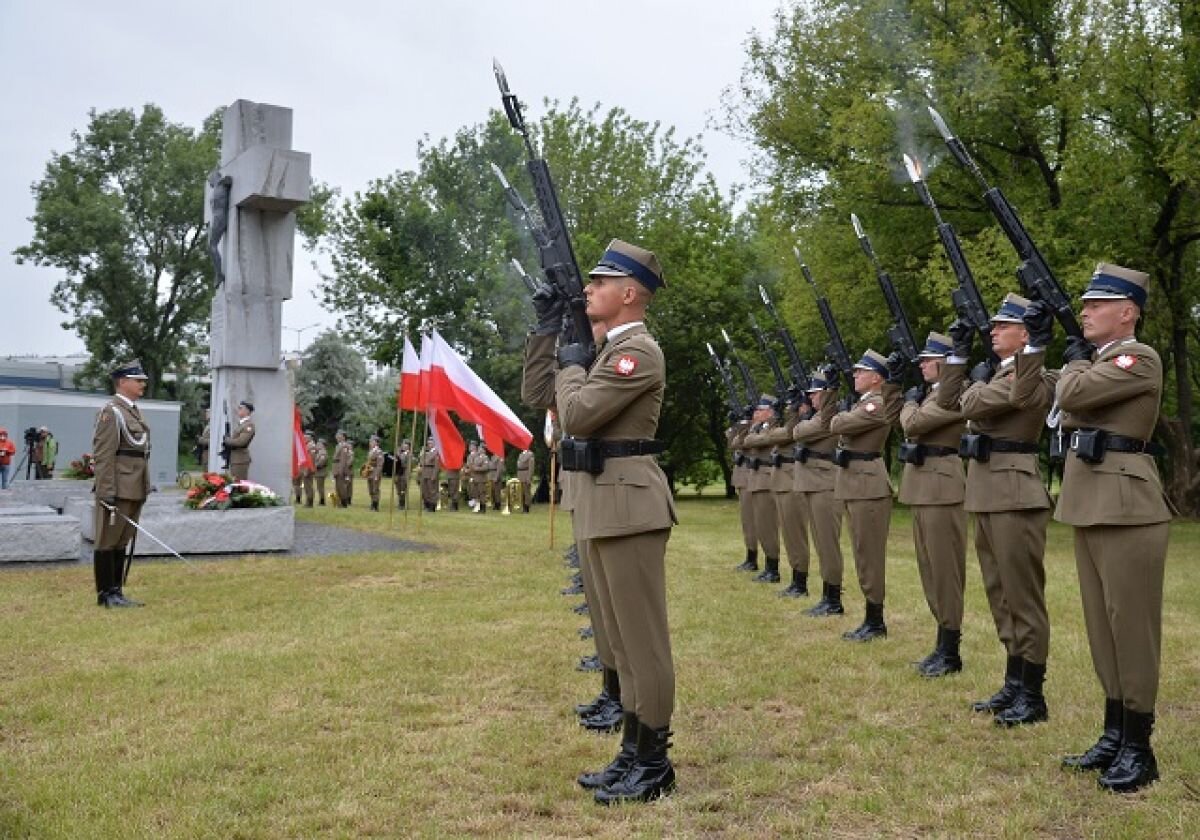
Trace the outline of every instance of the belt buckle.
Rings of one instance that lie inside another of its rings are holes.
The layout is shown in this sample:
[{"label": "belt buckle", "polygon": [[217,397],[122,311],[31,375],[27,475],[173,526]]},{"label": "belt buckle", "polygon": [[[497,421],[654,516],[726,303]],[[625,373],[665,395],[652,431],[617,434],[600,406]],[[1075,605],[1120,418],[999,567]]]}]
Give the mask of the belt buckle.
[{"label": "belt buckle", "polygon": [[1078,451],[1079,437],[1079,430],[1073,430],[1070,435],[1069,448],[1072,451]]}]

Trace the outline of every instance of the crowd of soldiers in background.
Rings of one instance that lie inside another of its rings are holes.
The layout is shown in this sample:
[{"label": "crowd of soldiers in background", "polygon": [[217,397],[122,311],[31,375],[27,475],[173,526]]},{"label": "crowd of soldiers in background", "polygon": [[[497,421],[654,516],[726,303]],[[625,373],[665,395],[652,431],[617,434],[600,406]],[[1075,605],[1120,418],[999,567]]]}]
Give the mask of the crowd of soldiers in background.
[{"label": "crowd of soldiers in background", "polygon": [[[444,469],[432,438],[422,452],[414,453],[409,440],[402,440],[396,453],[384,451],[380,436],[372,435],[369,440],[367,455],[358,470],[358,477],[366,480],[371,511],[380,511],[384,479],[391,478],[394,490],[392,494],[398,509],[408,509],[409,488],[416,483],[423,512],[470,510],[481,515],[488,511],[529,513],[533,502],[534,456],[528,449],[521,451],[516,460],[516,475],[505,480],[505,458],[488,451],[484,445],[471,441],[461,469]],[[293,479],[293,493],[296,504],[347,507],[352,504],[355,454],[353,443],[342,430],[335,434],[336,444],[331,458],[325,440],[316,438],[311,431],[304,434],[312,467],[303,466]],[[332,491],[326,494],[326,481],[332,467],[333,486]]]}]

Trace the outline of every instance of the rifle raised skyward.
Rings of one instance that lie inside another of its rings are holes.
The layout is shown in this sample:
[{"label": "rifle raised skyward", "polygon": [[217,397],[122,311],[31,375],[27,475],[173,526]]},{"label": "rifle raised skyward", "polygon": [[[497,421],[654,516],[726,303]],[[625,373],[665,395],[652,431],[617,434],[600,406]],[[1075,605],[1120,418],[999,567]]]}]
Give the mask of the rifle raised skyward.
[{"label": "rifle raised skyward", "polygon": [[781,410],[788,399],[789,391],[788,384],[780,366],[778,359],[752,314],[750,320],[752,330],[763,354],[767,360],[772,372],[775,383],[776,409]]},{"label": "rifle raised skyward", "polygon": [[738,354],[734,345],[726,330],[722,327],[721,332],[728,349],[727,359],[736,365],[742,380],[746,399],[746,405],[751,408],[756,405],[759,398],[759,392],[751,373]]},{"label": "rifle raised skyward", "polygon": [[893,349],[899,352],[910,365],[917,361],[918,351],[915,338],[893,282],[888,273],[883,270],[857,215],[852,213],[851,218],[852,224],[861,247],[873,264],[892,322],[887,332]]},{"label": "rifle raised skyward", "polygon": [[827,299],[820,291],[798,248],[794,246],[792,251],[800,265],[802,272],[814,295],[820,315],[830,340],[826,346],[826,355],[842,376],[847,387],[853,392],[853,364]]},{"label": "rifle raised skyward", "polygon": [[725,363],[721,360],[710,342],[705,342],[711,359],[726,389],[728,406],[730,419],[735,421],[743,417],[745,413],[745,407],[739,399],[737,387]]},{"label": "rifle raised skyward", "polygon": [[811,375],[808,367],[799,353],[792,336],[779,314],[771,298],[764,287],[760,285],[759,289],[761,298],[776,324],[778,334],[785,347],[789,360],[790,371],[792,379],[791,388],[791,396],[793,400],[801,398],[810,383]]}]

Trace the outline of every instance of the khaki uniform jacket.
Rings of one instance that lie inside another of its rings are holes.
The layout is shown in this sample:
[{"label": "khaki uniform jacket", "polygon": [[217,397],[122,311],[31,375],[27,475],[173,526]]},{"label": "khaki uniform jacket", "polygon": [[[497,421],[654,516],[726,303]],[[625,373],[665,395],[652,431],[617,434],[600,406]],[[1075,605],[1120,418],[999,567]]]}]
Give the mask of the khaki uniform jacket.
[{"label": "khaki uniform jacket", "polygon": [[[965,472],[961,460],[957,455],[941,456],[926,456],[923,465],[905,463],[902,475],[899,502],[909,505],[941,505],[962,504],[965,499]],[[907,441],[957,449],[966,424],[959,408],[943,408],[937,404],[935,393],[940,387],[936,383],[921,403],[906,402],[901,410],[900,424]]]},{"label": "khaki uniform jacket", "polygon": [[315,443],[306,444],[306,450],[313,467],[310,468],[302,466],[299,471],[300,476],[310,476],[315,474],[315,467],[317,459],[317,447]]},{"label": "khaki uniform jacket", "polygon": [[[798,415],[789,409],[785,414],[784,421],[766,430],[759,439],[770,448],[768,457],[773,465],[775,455],[781,455],[789,458],[793,458],[793,431],[798,422]],[[777,466],[772,466],[769,487],[774,492],[793,492],[795,482],[795,464],[782,462]]]},{"label": "khaki uniform jacket", "polygon": [[251,461],[249,447],[255,435],[253,421],[248,418],[238,424],[231,434],[224,438],[223,444],[230,448],[230,466],[237,465],[249,465]]},{"label": "khaki uniform jacket", "polygon": [[736,489],[745,489],[748,484],[751,471],[745,464],[737,465],[737,457],[739,453],[745,456],[742,443],[749,428],[749,423],[744,420],[727,429],[726,438],[730,449],[733,466],[731,476],[731,484]]},{"label": "khaki uniform jacket", "polygon": [[[556,399],[564,432],[575,437],[613,441],[655,438],[665,386],[665,363],[662,351],[643,325],[634,325],[600,347],[595,361],[587,372],[576,365],[560,370],[556,377]],[[586,539],[623,536],[670,528],[678,519],[666,478],[653,455],[608,458],[600,475],[575,471],[570,480],[578,538]]]},{"label": "khaki uniform jacket", "polygon": [[[1060,423],[1066,434],[1081,428],[1095,428],[1141,440],[1150,440],[1157,420],[1162,388],[1162,366],[1158,354],[1150,347],[1131,338],[1107,348],[1093,361],[1072,361],[1062,370],[1056,391],[1059,405],[1063,410]],[[1055,514],[1057,520],[1074,526],[1154,524],[1171,520],[1171,513],[1153,457],[1145,454],[1108,451],[1100,464],[1089,464],[1069,453],[1065,462],[1062,490]]]},{"label": "khaki uniform jacket", "polygon": [[[831,454],[836,448],[838,435],[830,431],[829,426],[832,419],[838,412],[837,390],[827,390],[823,399],[822,408],[808,419],[799,421],[792,430],[793,440],[807,449],[821,453]],[[796,464],[794,489],[800,492],[820,492],[833,491],[835,487],[836,473],[839,469],[831,461],[818,458],[809,458],[802,464]]]},{"label": "khaki uniform jacket", "polygon": [[557,371],[556,346],[557,336],[529,334],[526,338],[525,353],[522,378],[521,397],[523,403],[532,407],[543,409],[555,409],[555,375]]},{"label": "khaki uniform jacket", "polygon": [[488,462],[489,472],[489,476],[493,482],[498,484],[503,481],[505,462],[501,456],[497,455],[491,455]]},{"label": "khaki uniform jacket", "polygon": [[99,500],[114,499],[138,501],[147,499],[150,486],[149,476],[150,430],[135,405],[131,406],[118,396],[114,398],[101,409],[96,418],[92,450],[94,457],[94,494]]},{"label": "khaki uniform jacket", "polygon": [[411,453],[402,451],[395,456],[394,471],[393,479],[397,482],[404,485],[407,482],[412,458]]},{"label": "khaki uniform jacket", "polygon": [[335,478],[350,478],[351,474],[354,456],[352,444],[348,441],[344,441],[337,444],[334,454],[333,474]]},{"label": "khaki uniform jacket", "polygon": [[367,467],[367,477],[374,480],[380,480],[382,476],[382,472],[384,464],[384,454],[382,449],[378,446],[372,446],[369,451],[366,465]]},{"label": "khaki uniform jacket", "polygon": [[534,457],[532,451],[522,451],[518,456],[516,464],[517,476],[521,482],[526,483],[531,482],[534,465]]},{"label": "khaki uniform jacket", "polygon": [[328,454],[326,446],[322,443],[318,443],[312,453],[312,457],[314,466],[314,474],[319,477],[325,477],[327,473],[328,461]]},{"label": "khaki uniform jacket", "polygon": [[421,454],[420,464],[422,480],[437,480],[439,472],[439,458],[436,450],[427,450]]},{"label": "khaki uniform jacket", "polygon": [[[1045,425],[1045,419],[1053,402],[1056,374],[1043,373],[1041,354],[1022,365],[1020,352],[1014,362],[1001,366],[990,382],[966,384],[966,364],[945,362],[934,397],[940,407],[950,410],[959,407],[971,433],[987,434],[995,438],[1028,443],[1038,443]],[[1040,475],[1036,454],[1014,453],[993,453],[987,463],[972,459],[968,462],[965,508],[968,512],[984,513],[1051,508],[1051,500]]]},{"label": "khaki uniform jacket", "polygon": [[[837,413],[830,421],[830,431],[839,435],[838,447],[856,452],[872,452],[881,454],[886,444],[893,424],[897,421],[901,408],[902,397],[898,385],[885,383],[879,393],[869,392],[861,397],[850,410]],[[852,460],[845,468],[835,468],[835,498],[840,501],[865,500],[890,497],[893,492],[882,456],[871,460]]]},{"label": "khaki uniform jacket", "polygon": [[771,491],[774,471],[772,455],[771,433],[776,427],[775,421],[771,420],[751,427],[742,439],[742,450],[747,459],[748,476],[746,489],[751,492]]}]

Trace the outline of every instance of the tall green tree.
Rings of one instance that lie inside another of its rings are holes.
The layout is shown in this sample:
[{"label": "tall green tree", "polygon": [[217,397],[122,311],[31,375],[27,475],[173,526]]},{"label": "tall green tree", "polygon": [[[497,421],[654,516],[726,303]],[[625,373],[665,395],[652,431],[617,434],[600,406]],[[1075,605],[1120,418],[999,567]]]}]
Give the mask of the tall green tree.
[{"label": "tall green tree", "polygon": [[159,395],[163,372],[187,366],[188,357],[201,345],[212,295],[211,271],[206,249],[202,194],[207,173],[218,163],[219,115],[209,117],[199,131],[167,120],[159,107],[148,103],[139,114],[130,109],[90,112],[86,130],[72,133],[73,149],[52,156],[41,179],[32,186],[35,202],[33,239],[15,252],[18,261],[59,268],[65,275],[55,286],[51,300],[68,317],[63,326],[79,334],[91,356],[84,375],[102,375],[118,358],[139,357],[149,377],[149,396]]},{"label": "tall green tree", "polygon": [[361,354],[335,331],[324,331],[307,347],[295,376],[295,398],[306,424],[328,440],[332,440],[334,434],[359,400],[357,394],[367,379],[366,365]]},{"label": "tall green tree", "polygon": [[1200,473],[1193,444],[1197,431],[1191,396],[1195,381],[1188,357],[1197,350],[1196,306],[1197,172],[1197,14],[1193,4],[1156,0],[963,0],[911,0],[903,5],[877,0],[814,0],[781,9],[774,30],[751,39],[745,73],[730,110],[730,121],[763,151],[759,176],[768,190],[759,212],[767,242],[784,270],[788,309],[803,334],[816,333],[815,313],[784,250],[798,237],[839,313],[847,313],[849,339],[859,346],[880,343],[887,318],[845,218],[853,210],[862,215],[920,330],[945,325],[952,316],[948,292],[954,280],[933,232],[932,219],[920,205],[904,176],[899,157],[906,151],[926,163],[931,188],[946,217],[956,226],[976,277],[990,303],[1014,288],[1015,255],[984,205],[977,182],[953,165],[924,108],[937,106],[974,154],[989,181],[1003,188],[1060,279],[1072,293],[1081,289],[1097,260],[1149,269],[1157,286],[1141,333],[1163,353],[1169,375],[1160,432],[1171,445],[1170,491],[1178,505],[1193,513],[1200,511]]}]

